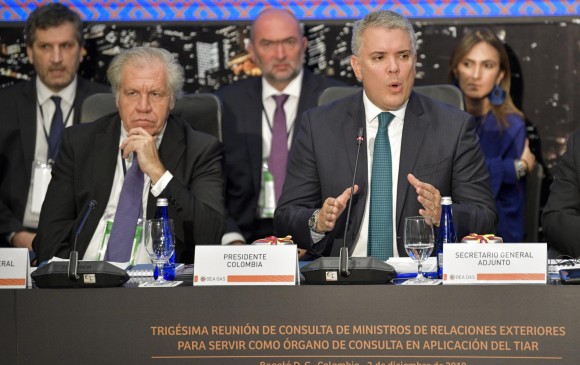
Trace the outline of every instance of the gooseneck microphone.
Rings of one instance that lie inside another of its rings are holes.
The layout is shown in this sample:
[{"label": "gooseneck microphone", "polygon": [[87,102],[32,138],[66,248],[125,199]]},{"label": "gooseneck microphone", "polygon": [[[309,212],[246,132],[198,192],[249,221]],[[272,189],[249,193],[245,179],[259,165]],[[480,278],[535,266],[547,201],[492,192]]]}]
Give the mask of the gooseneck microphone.
[{"label": "gooseneck microphone", "polygon": [[78,271],[78,257],[77,244],[78,238],[83,229],[86,222],[91,212],[92,212],[98,203],[94,199],[89,202],[87,210],[76,232],[75,237],[74,245],[69,257],[68,275],[69,279],[74,280],[79,280]]},{"label": "gooseneck microphone", "polygon": [[351,196],[348,205],[344,233],[343,244],[339,251],[339,256],[325,257],[321,257],[309,264],[302,267],[301,273],[304,277],[304,284],[385,284],[390,282],[396,275],[395,269],[390,265],[373,257],[349,257],[347,242],[349,224],[353,198],[361,144],[364,140],[364,128],[359,128],[356,140],[357,144],[357,151],[353,176],[351,187]]},{"label": "gooseneck microphone", "polygon": [[348,230],[351,211],[352,203],[354,195],[354,189],[359,157],[361,145],[364,140],[364,128],[359,128],[356,140],[357,144],[357,151],[354,170],[351,187],[351,194],[348,205],[347,212],[345,227],[344,231],[343,246],[340,250],[339,271],[342,277],[346,277],[350,276],[348,261],[349,257],[347,244],[347,234]]},{"label": "gooseneck microphone", "polygon": [[130,278],[126,271],[110,263],[103,261],[78,261],[77,243],[80,235],[84,228],[89,216],[98,204],[95,200],[91,200],[88,204],[87,209],[75,234],[73,246],[69,256],[69,262],[65,261],[55,260],[45,265],[40,267],[30,275],[38,288],[90,288],[117,287],[126,283]]}]

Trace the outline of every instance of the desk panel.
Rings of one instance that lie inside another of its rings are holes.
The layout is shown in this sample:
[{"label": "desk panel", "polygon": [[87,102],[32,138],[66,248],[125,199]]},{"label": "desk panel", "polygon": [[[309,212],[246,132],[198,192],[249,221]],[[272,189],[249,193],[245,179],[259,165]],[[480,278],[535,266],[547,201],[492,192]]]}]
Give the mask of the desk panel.
[{"label": "desk panel", "polygon": [[560,286],[453,286],[419,287],[385,285],[381,286],[218,287],[130,289],[16,290],[17,312],[18,364],[156,364],[347,365],[462,364],[466,365],[537,364],[576,365],[580,363],[580,317],[577,310],[580,299],[580,288]]},{"label": "desk panel", "polygon": [[17,349],[16,342],[17,338],[16,317],[16,290],[0,290],[0,333],[2,334],[0,337],[0,352],[3,364],[17,364],[16,353]]}]

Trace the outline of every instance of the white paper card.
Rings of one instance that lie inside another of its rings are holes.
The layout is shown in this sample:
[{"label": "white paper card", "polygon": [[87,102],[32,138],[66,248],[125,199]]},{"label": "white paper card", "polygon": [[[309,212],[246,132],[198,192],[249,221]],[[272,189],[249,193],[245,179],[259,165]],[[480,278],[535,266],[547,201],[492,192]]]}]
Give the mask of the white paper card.
[{"label": "white paper card", "polygon": [[200,245],[195,247],[194,279],[193,286],[213,286],[220,285],[224,286],[237,285],[295,285],[297,272],[297,245],[232,245],[226,246],[218,245],[214,246]]},{"label": "white paper card", "polygon": [[33,192],[32,197],[31,212],[35,214],[39,214],[51,179],[51,166],[50,164],[34,161],[33,166],[33,181],[32,186]]},{"label": "white paper card", "polygon": [[463,243],[459,244],[444,244],[443,284],[486,284],[495,283],[506,284],[510,283],[545,284],[547,277],[547,245],[543,243],[478,244],[474,243]]},{"label": "white paper card", "polygon": [[30,268],[29,261],[29,253],[27,248],[0,248],[0,288],[5,289],[9,289],[26,288]]}]

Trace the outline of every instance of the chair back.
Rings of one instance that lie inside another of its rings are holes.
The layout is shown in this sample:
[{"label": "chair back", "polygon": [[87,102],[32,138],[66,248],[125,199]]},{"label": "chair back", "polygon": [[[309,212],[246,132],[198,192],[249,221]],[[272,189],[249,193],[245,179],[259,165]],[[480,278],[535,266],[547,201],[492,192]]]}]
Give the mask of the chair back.
[{"label": "chair back", "polygon": [[[442,84],[438,85],[432,85],[416,86],[412,89],[418,93],[432,98],[438,101],[452,105],[462,110],[465,110],[465,105],[463,95],[460,89],[451,84]],[[324,90],[320,96],[318,101],[318,105],[322,105],[353,94],[361,90],[361,87],[341,86],[337,86],[335,87],[330,87]]]},{"label": "chair back", "polygon": [[117,111],[116,103],[114,95],[111,93],[97,93],[89,96],[84,100],[81,107],[80,123],[86,123],[94,121],[99,118]]},{"label": "chair back", "polygon": [[416,86],[412,89],[418,93],[432,98],[438,101],[452,105],[462,110],[465,110],[464,96],[461,90],[457,87],[453,85],[449,84],[439,84],[437,85],[432,85]]},{"label": "chair back", "polygon": [[539,242],[539,227],[542,185],[544,177],[544,173],[543,166],[536,162],[534,168],[531,173],[527,175],[526,180],[525,214],[524,223],[525,221],[525,236],[524,238],[525,242]]},{"label": "chair back", "polygon": [[[178,99],[172,112],[173,115],[189,123],[194,129],[214,136],[222,141],[221,117],[222,113],[221,102],[217,96],[210,93],[201,93],[199,94],[186,94],[182,98]],[[110,93],[97,93],[86,98],[83,103],[81,109],[81,123],[91,122],[103,116],[117,111],[116,103],[114,94]]]}]

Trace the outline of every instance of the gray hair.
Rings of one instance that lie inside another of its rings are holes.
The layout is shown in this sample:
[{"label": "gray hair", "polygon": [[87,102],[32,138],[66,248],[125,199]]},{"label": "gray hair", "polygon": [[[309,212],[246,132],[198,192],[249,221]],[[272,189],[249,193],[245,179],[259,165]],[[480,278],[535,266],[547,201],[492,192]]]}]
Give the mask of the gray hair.
[{"label": "gray hair", "polygon": [[408,19],[394,12],[386,10],[380,10],[369,13],[365,17],[354,24],[352,41],[351,44],[351,51],[355,56],[359,57],[363,41],[363,34],[366,29],[374,27],[377,27],[389,29],[399,29],[406,30],[409,34],[412,44],[413,55],[417,53],[417,39],[412,25]]},{"label": "gray hair", "polygon": [[163,48],[145,47],[137,47],[125,50],[116,56],[111,62],[107,71],[107,76],[113,91],[117,99],[119,92],[123,67],[128,64],[150,64],[158,62],[164,65],[167,73],[167,87],[171,94],[172,101],[176,101],[182,94],[182,90],[184,83],[184,72],[182,67],[174,56],[168,51]]}]

